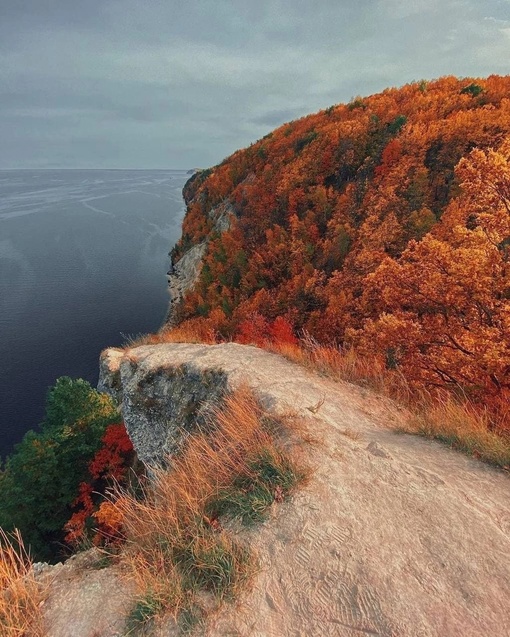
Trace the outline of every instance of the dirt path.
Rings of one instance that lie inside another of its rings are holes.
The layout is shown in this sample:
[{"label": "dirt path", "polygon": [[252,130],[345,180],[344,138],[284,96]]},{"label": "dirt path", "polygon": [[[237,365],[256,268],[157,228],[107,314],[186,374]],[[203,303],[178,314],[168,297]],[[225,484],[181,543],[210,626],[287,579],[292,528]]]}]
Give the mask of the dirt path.
[{"label": "dirt path", "polygon": [[[392,431],[391,426],[403,416],[392,404],[362,389],[316,376],[280,357],[252,347],[229,344],[214,346],[172,344],[138,347],[124,354],[111,350],[103,362],[114,373],[118,366],[122,385],[184,366],[196,380],[210,370],[223,370],[231,387],[246,381],[273,410],[297,412],[308,419],[309,430],[319,441],[309,447],[309,460],[315,469],[309,484],[288,503],[275,506],[271,519],[249,533],[249,544],[258,554],[261,568],[252,590],[244,594],[235,607],[227,605],[208,630],[213,637],[362,637],[366,635],[385,637],[510,637],[510,504],[508,476],[433,442]],[[108,632],[93,634],[108,637]]]},{"label": "dirt path", "polygon": [[[387,402],[362,389],[320,378],[274,355],[249,347],[232,344],[216,346],[172,345],[131,351],[142,367],[155,369],[171,360],[173,365],[190,364],[199,371],[218,367],[227,372],[230,384],[246,381],[276,410],[295,410],[310,419],[310,429],[321,441],[311,448],[311,460],[316,469],[309,485],[289,503],[277,507],[273,518],[251,535],[250,544],[258,552],[262,570],[252,591],[242,599],[239,608],[227,608],[210,632],[217,637],[229,635],[276,637],[378,636],[503,637],[510,636],[510,482],[504,474],[433,442],[409,435],[396,434],[389,428],[400,415]],[[316,414],[309,411],[322,402]]]}]

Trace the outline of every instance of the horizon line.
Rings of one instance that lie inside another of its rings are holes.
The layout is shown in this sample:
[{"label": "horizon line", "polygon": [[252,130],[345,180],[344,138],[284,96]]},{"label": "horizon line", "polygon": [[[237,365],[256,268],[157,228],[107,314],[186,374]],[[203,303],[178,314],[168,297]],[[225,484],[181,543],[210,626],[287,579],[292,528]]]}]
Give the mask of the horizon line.
[{"label": "horizon line", "polygon": [[177,168],[140,168],[114,167],[29,167],[7,168],[0,167],[0,171],[29,170],[120,170],[149,170],[174,171],[197,170],[201,169],[187,167]]}]

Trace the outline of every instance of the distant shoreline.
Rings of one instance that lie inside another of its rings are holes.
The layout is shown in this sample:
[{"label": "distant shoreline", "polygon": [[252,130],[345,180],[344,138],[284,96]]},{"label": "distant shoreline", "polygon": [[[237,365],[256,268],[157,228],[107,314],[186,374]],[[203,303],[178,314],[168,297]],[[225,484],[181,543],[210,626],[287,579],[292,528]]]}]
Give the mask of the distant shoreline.
[{"label": "distant shoreline", "polygon": [[152,172],[181,172],[188,173],[190,169],[186,168],[107,168],[70,168],[48,167],[43,168],[0,168],[0,172],[18,172],[25,171],[23,172],[33,171],[31,172],[40,171],[95,171],[121,171]]}]

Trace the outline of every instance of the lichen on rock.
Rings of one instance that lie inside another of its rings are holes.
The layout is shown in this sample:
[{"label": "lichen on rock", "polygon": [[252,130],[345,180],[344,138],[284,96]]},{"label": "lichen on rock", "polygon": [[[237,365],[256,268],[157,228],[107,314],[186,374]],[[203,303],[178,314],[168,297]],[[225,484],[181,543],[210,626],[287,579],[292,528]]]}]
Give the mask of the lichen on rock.
[{"label": "lichen on rock", "polygon": [[176,362],[173,366],[170,359],[164,366],[146,355],[151,351],[151,347],[138,347],[119,360],[118,350],[107,350],[102,354],[99,388],[113,396],[120,404],[126,428],[141,461],[150,466],[163,464],[178,450],[187,435],[205,422],[205,416],[211,405],[217,404],[227,389],[227,375],[222,371],[215,368],[200,370],[191,363]]}]

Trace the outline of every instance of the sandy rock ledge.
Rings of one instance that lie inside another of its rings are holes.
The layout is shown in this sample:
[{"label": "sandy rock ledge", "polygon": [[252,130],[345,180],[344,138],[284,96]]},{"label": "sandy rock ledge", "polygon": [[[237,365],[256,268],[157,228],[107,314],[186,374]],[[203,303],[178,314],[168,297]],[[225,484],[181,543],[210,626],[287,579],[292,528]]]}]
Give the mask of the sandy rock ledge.
[{"label": "sandy rock ledge", "polygon": [[376,635],[387,637],[508,637],[510,633],[510,609],[508,599],[510,587],[510,513],[509,480],[503,473],[432,442],[416,437],[394,433],[391,427],[402,414],[388,402],[360,388],[320,378],[274,355],[255,348],[233,344],[215,345],[164,344],[130,349],[120,358],[117,351],[105,352],[101,386],[121,396],[123,413],[130,434],[144,459],[157,459],[158,450],[171,448],[191,413],[199,413],[210,398],[241,383],[249,383],[268,408],[283,412],[291,410],[308,418],[310,432],[320,441],[309,448],[309,459],[315,470],[310,484],[290,502],[276,508],[272,519],[249,534],[250,545],[257,553],[262,567],[253,589],[244,595],[235,608],[227,605],[208,631],[213,636],[312,637]]}]

